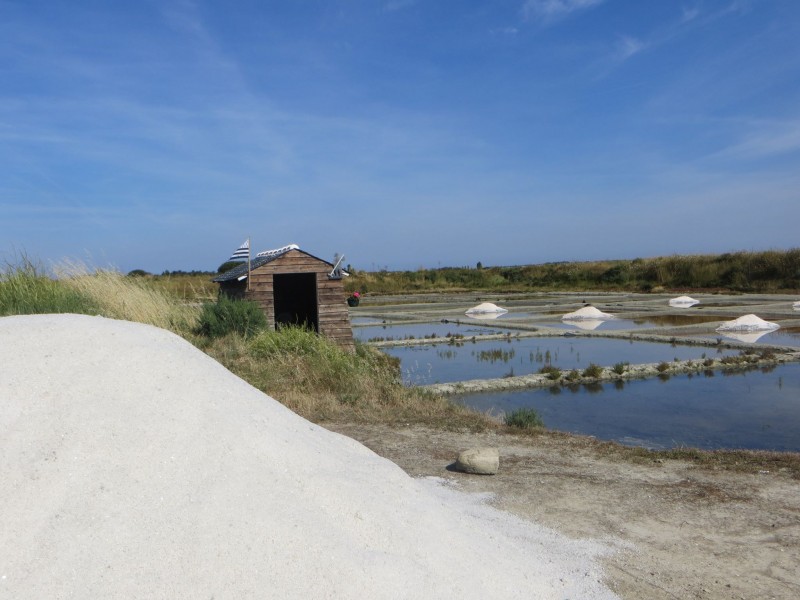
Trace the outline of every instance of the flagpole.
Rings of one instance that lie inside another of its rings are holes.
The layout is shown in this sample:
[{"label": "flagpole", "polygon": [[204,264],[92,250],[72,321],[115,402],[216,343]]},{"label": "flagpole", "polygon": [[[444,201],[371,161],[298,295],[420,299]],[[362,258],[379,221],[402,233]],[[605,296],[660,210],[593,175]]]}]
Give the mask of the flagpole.
[{"label": "flagpole", "polygon": [[247,239],[248,243],[248,261],[247,284],[247,290],[249,293],[250,289],[250,285],[251,265],[251,248],[250,239],[249,235]]}]

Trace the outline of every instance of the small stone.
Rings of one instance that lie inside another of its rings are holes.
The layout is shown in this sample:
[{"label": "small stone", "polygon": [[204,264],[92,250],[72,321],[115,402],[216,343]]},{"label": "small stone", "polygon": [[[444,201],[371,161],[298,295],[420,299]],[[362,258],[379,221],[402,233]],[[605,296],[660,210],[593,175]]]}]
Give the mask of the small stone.
[{"label": "small stone", "polygon": [[489,447],[479,447],[461,451],[455,464],[455,469],[462,472],[476,474],[493,475],[497,473],[499,469],[499,452],[497,448]]}]

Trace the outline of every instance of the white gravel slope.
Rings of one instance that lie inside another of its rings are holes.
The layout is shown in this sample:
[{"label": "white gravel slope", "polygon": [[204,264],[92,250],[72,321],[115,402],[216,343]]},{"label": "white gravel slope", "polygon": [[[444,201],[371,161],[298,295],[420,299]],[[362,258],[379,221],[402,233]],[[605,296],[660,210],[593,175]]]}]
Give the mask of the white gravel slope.
[{"label": "white gravel slope", "polygon": [[595,542],[574,540],[496,510],[433,479],[412,479],[396,466],[352,440],[311,424],[238,378],[176,335],[148,326],[86,315],[0,317],[0,598],[26,599],[57,598],[373,598],[615,598],[602,584],[597,558],[610,549]]}]

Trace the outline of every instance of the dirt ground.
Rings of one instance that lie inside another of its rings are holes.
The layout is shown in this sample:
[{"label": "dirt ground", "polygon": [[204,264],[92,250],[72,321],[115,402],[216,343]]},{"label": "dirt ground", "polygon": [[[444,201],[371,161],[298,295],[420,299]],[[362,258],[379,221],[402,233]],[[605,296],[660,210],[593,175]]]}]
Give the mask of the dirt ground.
[{"label": "dirt ground", "polygon": [[[687,461],[654,459],[640,463],[601,454],[590,441],[577,437],[550,435],[531,437],[495,433],[448,432],[415,426],[328,424],[328,428],[356,439],[380,455],[392,460],[412,476],[437,476],[453,481],[465,492],[490,492],[495,506],[573,537],[605,540],[619,550],[604,561],[609,586],[623,599],[800,599],[800,482],[785,472],[738,473],[697,466]],[[477,446],[497,446],[501,457],[500,472],[494,476],[467,475],[449,469],[460,451]]]}]

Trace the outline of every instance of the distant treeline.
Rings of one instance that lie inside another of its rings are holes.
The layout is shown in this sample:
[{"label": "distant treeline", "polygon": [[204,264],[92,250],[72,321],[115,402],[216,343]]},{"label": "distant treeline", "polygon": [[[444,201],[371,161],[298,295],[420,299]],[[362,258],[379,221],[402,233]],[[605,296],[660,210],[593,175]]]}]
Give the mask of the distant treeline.
[{"label": "distant treeline", "polygon": [[389,271],[369,272],[353,270],[346,283],[347,290],[376,294],[471,290],[514,291],[541,290],[610,290],[651,291],[659,289],[670,290],[726,290],[744,292],[794,292],[800,289],[800,247],[784,251],[740,252],[715,255],[694,255],[583,262],[564,262],[502,267],[485,267],[478,263],[476,267],[421,269],[414,271]]}]

